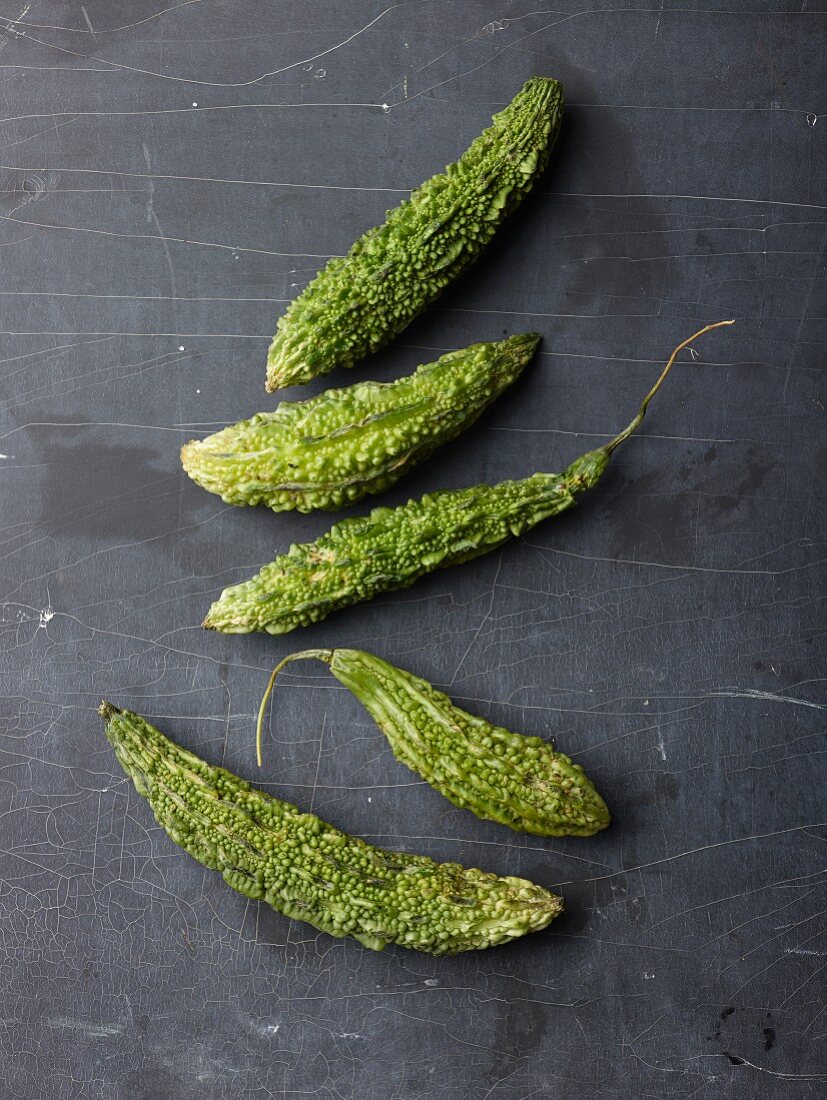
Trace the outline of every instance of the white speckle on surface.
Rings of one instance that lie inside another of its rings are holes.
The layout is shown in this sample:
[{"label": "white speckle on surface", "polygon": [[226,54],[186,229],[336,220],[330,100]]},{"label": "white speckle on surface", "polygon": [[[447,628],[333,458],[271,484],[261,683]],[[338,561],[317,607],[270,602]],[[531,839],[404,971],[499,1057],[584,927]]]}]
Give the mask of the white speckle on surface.
[{"label": "white speckle on surface", "polygon": [[424,984],[428,987],[435,987],[439,985],[439,979],[433,978],[425,979]]},{"label": "white speckle on surface", "polygon": [[818,119],[818,115],[813,112],[807,114],[806,119],[807,123],[811,128],[815,126]]},{"label": "white speckle on surface", "polygon": [[643,976],[644,980],[652,980],[655,976],[654,972],[643,971]]},{"label": "white speckle on surface", "polygon": [[180,345],[178,349],[180,351],[184,351],[185,349],[186,348],[182,345]]},{"label": "white speckle on surface", "polygon": [[47,608],[41,610],[39,616],[39,628],[45,628],[54,617],[55,613],[50,604]]},{"label": "white speckle on surface", "polygon": [[650,705],[650,701],[651,700],[648,699],[644,700],[643,705],[644,707],[648,707]]},{"label": "white speckle on surface", "polygon": [[196,394],[200,395],[201,391],[200,389],[196,389]]},{"label": "white speckle on surface", "polygon": [[510,22],[507,18],[493,20],[482,27],[479,33],[481,35],[492,35],[499,31],[505,30],[509,27]]},{"label": "white speckle on surface", "polygon": [[197,101],[193,101],[192,105],[194,108],[198,106],[198,105]]},{"label": "white speckle on surface", "polygon": [[327,71],[323,68],[319,68],[314,75],[316,79],[322,79],[327,76]]}]

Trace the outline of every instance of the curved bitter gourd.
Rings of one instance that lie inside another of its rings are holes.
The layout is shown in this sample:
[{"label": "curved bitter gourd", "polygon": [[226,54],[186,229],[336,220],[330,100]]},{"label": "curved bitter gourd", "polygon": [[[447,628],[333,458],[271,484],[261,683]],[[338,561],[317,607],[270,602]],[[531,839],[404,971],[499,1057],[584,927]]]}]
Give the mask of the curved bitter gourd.
[{"label": "curved bitter gourd", "polygon": [[105,702],[99,707],[107,736],[122,767],[149,803],[157,820],[170,837],[198,862],[220,872],[229,886],[250,898],[264,900],[279,912],[335,936],[351,936],[375,951],[394,943],[438,956],[496,945],[544,928],[564,907],[561,899],[527,880],[496,875],[450,863],[440,864],[425,856],[383,850],[345,834],[311,814],[272,797],[224,769],[210,765],[177,745],[138,715]]},{"label": "curved bitter gourd", "polygon": [[319,621],[335,610],[372,598],[382,592],[408,587],[421,577],[441,567],[461,563],[490,552],[544,520],[573,506],[582,494],[596,485],[607,468],[612,454],[642,423],[649,403],[666,376],[681,349],[704,332],[732,322],[724,321],[706,327],[678,345],[632,422],[610,442],[577,458],[563,473],[538,473],[520,480],[433,493],[396,508],[376,508],[369,515],[342,520],[313,542],[293,546],[249,580],[225,589],[209,610],[203,626],[227,633],[246,633],[260,629],[276,635]]},{"label": "curved bitter gourd", "polygon": [[275,511],[335,509],[387,488],[444,443],[462,433],[520,374],[540,342],[537,333],[524,333],[494,343],[481,343],[450,353],[391,383],[361,382],[346,388],[330,390],[300,403],[282,402],[274,412],[262,413],[184,447],[180,455],[186,472],[199,484],[232,505],[266,505]]},{"label": "curved bitter gourd", "polygon": [[331,259],[279,319],[276,334],[268,352],[267,391],[305,382],[338,366],[349,366],[386,343],[403,329],[482,251],[506,216],[515,209],[544,168],[559,131],[563,112],[563,88],[557,80],[537,77],[528,80],[520,92],[458,160],[414,190],[409,198],[387,214],[385,224],[367,231],[344,256]]},{"label": "curved bitter gourd", "polygon": [[261,765],[261,727],[264,708],[278,672],[291,661],[314,657],[327,663],[335,677],[363,704],[387,738],[396,757],[457,806],[520,831],[545,836],[591,836],[610,823],[608,808],[581,767],[538,737],[520,735],[494,725],[455,706],[449,698],[426,681],[365,651],[338,648],[310,650],[289,655],[275,668],[261,705],[257,737],[258,760]]}]

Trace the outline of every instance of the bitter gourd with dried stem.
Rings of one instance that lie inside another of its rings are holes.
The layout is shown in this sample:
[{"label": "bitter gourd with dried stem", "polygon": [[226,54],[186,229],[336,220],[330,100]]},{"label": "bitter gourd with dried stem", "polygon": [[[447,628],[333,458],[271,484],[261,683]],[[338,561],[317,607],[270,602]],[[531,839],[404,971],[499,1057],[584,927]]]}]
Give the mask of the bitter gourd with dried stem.
[{"label": "bitter gourd with dried stem", "polygon": [[211,765],[177,745],[140,716],[103,701],[100,710],[108,738],[123,769],[149,803],[159,824],[178,845],[202,864],[220,872],[229,886],[249,898],[264,900],[279,912],[335,936],[351,936],[376,951],[391,943],[442,956],[495,945],[544,928],[563,908],[562,900],[536,884],[516,877],[503,877],[451,863],[437,863],[426,856],[383,850],[351,836],[290,804],[270,796],[226,770]]},{"label": "bitter gourd with dried stem", "polygon": [[537,333],[524,333],[494,343],[481,343],[450,353],[391,383],[361,382],[346,388],[330,390],[300,403],[282,402],[275,411],[258,414],[201,440],[186,444],[181,453],[184,469],[199,484],[232,505],[266,505],[276,511],[338,508],[389,487],[437,448],[463,431],[518,377],[540,342]]},{"label": "bitter gourd with dried stem", "polygon": [[293,661],[314,657],[327,663],[334,676],[364,705],[387,738],[396,757],[457,806],[520,831],[545,836],[590,836],[609,825],[609,809],[579,765],[538,737],[520,735],[494,725],[457,707],[449,698],[426,681],[370,653],[353,649],[311,649],[287,656],[275,667],[262,702],[257,730],[257,755],[260,766],[263,711],[279,671]]},{"label": "bitter gourd with dried stem", "polygon": [[560,128],[563,110],[563,87],[554,79],[536,77],[529,80],[511,103],[492,118],[492,125],[475,140],[460,159],[413,191],[408,199],[388,213],[384,224],[365,233],[344,257],[332,258],[281,316],[268,354],[267,391],[305,382],[338,366],[348,367],[395,336],[479,255],[508,214],[515,209],[543,170]]},{"label": "bitter gourd with dried stem", "polygon": [[701,334],[733,321],[722,321],[704,328],[678,345],[631,423],[610,442],[577,458],[563,473],[537,473],[525,479],[433,493],[396,508],[376,508],[368,515],[343,520],[313,542],[294,546],[247,581],[225,589],[204,619],[204,627],[228,633],[244,633],[260,630],[276,635],[321,620],[333,611],[371,598],[380,593],[406,587],[438,568],[467,561],[494,550],[549,517],[565,511],[600,480],[614,451],[641,425],[649,403],[670,370],[679,352]]}]

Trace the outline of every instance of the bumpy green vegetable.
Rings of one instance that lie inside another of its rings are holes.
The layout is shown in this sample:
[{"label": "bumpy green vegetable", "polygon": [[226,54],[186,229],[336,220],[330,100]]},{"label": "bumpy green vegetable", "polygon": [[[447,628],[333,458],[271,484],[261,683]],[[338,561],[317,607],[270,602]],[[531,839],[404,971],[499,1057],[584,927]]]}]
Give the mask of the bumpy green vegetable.
[{"label": "bumpy green vegetable", "polygon": [[382,850],[345,834],[311,814],[265,794],[224,769],[210,765],[175,744],[141,717],[104,701],[100,708],[107,736],[121,764],[141,795],[148,799],[156,819],[174,841],[200,863],[219,871],[230,887],[251,898],[265,900],[279,912],[335,936],[349,935],[376,951],[391,943],[439,955],[492,946],[543,928],[564,908],[561,899],[525,879],[498,876],[451,863],[439,864],[424,856]]},{"label": "bumpy green vegetable", "polygon": [[186,444],[180,453],[185,470],[198,483],[230,504],[264,504],[276,511],[295,509],[302,512],[338,508],[389,487],[433,451],[468,427],[519,375],[536,348],[540,336],[526,332],[496,343],[482,343],[448,354],[391,383],[361,382],[347,388],[327,391],[302,403],[282,402],[274,412],[262,413],[203,439]]},{"label": "bumpy green vegetable", "polygon": [[580,456],[562,474],[538,473],[524,479],[430,494],[396,508],[375,508],[369,515],[344,520],[313,542],[292,547],[248,581],[225,589],[209,610],[203,626],[227,633],[246,633],[259,629],[276,635],[321,620],[335,610],[369,599],[382,592],[406,587],[438,568],[467,561],[493,550],[547,518],[571,507],[582,493],[596,485],[608,465],[612,452],[636,430],[643,420],[649,401],[659,388],[681,349],[707,330],[734,322],[727,321],[707,326],[680,344],[629,426],[606,445]]},{"label": "bumpy green vegetable", "polygon": [[369,653],[352,649],[312,649],[285,657],[274,670],[261,706],[257,734],[258,761],[261,765],[261,729],[264,709],[279,670],[292,661],[314,657],[327,663],[335,677],[361,701],[389,741],[395,756],[454,804],[519,831],[545,836],[590,836],[609,825],[608,809],[581,767],[537,737],[515,734],[464,711],[429,683]]},{"label": "bumpy green vegetable", "polygon": [[348,367],[395,336],[478,256],[507,215],[516,208],[545,166],[561,125],[564,91],[557,80],[532,77],[504,110],[493,117],[493,125],[482,133],[458,160],[414,190],[409,199],[388,213],[384,224],[365,233],[344,257],[333,258],[292,303],[280,320],[268,356],[267,391],[305,382],[340,365]]}]

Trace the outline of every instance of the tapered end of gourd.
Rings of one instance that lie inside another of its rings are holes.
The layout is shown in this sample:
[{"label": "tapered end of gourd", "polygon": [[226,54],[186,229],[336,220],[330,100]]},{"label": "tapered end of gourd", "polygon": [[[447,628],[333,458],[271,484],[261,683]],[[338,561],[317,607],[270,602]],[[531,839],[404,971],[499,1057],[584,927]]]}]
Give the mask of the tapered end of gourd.
[{"label": "tapered end of gourd", "polygon": [[579,829],[573,829],[570,834],[586,837],[591,836],[607,828],[611,822],[611,814],[604,800],[584,773],[580,783],[580,792],[581,801],[578,808],[579,824]]},{"label": "tapered end of gourd", "polygon": [[541,340],[540,334],[535,332],[526,332],[512,335],[500,342],[500,346],[503,350],[508,351],[527,362],[534,354]]},{"label": "tapered end of gourd", "polygon": [[249,612],[238,606],[230,599],[226,599],[223,594],[220,598],[212,603],[201,625],[206,630],[229,634],[244,634],[266,629],[265,624],[260,624]]},{"label": "tapered end of gourd", "polygon": [[180,449],[180,458],[183,469],[191,480],[204,489],[219,496],[231,503],[238,503],[234,496],[233,471],[231,467],[228,473],[227,463],[221,461],[231,456],[231,450],[234,444],[233,435],[239,427],[235,425],[199,440],[191,440]]},{"label": "tapered end of gourd", "polygon": [[122,713],[121,709],[106,700],[102,700],[98,708],[98,713],[104,723],[108,724],[112,718]]},{"label": "tapered end of gourd", "polygon": [[192,440],[183,445],[180,451],[180,460],[184,470],[190,478],[198,484],[201,484],[199,473],[200,460],[201,452],[203,448],[202,441]]},{"label": "tapered end of gourd", "polygon": [[550,77],[536,76],[528,79],[520,91],[504,110],[493,117],[495,121],[502,120],[510,124],[510,116],[524,120],[529,125],[543,124],[547,121],[548,125],[547,144],[539,155],[539,165],[542,170],[557,139],[561,127],[565,103],[564,87],[560,81]]},{"label": "tapered end of gourd", "polygon": [[245,629],[230,621],[224,613],[220,600],[212,603],[201,625],[204,629],[224,633],[244,633],[249,632],[249,628]]},{"label": "tapered end of gourd", "polygon": [[593,488],[598,482],[609,464],[611,453],[605,446],[586,453],[580,456],[567,468],[562,476],[571,487],[574,492],[584,491]]},{"label": "tapered end of gourd", "polygon": [[268,393],[274,393],[288,383],[281,383],[279,379],[279,374],[277,368],[268,362],[265,384],[265,391]]},{"label": "tapered end of gourd", "polygon": [[522,99],[529,99],[535,102],[539,101],[539,105],[550,105],[563,102],[564,96],[564,89],[562,83],[556,78],[541,76],[535,76],[529,78],[524,84],[521,90],[509,106],[513,107]]},{"label": "tapered end of gourd", "polygon": [[[336,359],[323,356],[318,350],[313,348],[301,329],[297,333],[287,328],[283,333],[280,326],[268,350],[265,389],[269,394],[289,386],[305,384],[319,375],[326,374],[337,364]],[[349,365],[343,361],[342,365]]]}]

